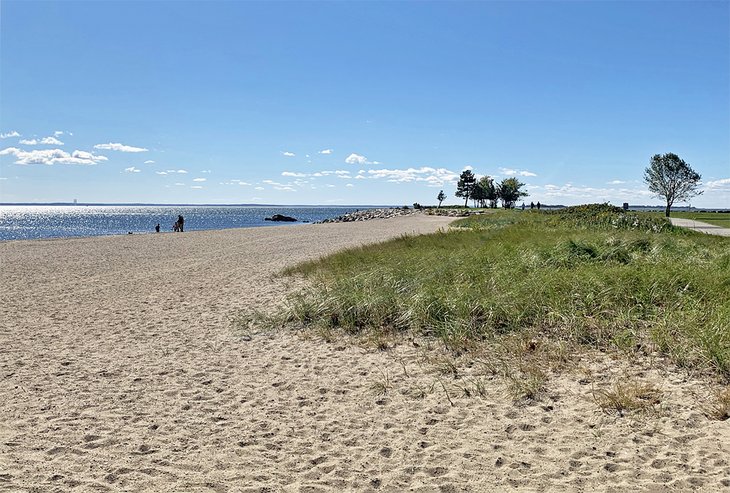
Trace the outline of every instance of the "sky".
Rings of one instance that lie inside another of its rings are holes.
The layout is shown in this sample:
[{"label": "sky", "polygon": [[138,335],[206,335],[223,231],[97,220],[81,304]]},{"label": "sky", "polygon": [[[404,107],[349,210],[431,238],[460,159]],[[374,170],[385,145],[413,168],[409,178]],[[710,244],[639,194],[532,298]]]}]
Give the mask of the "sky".
[{"label": "sky", "polygon": [[118,202],[216,204],[389,205],[434,204],[440,189],[447,195],[446,204],[463,203],[454,194],[459,173],[465,169],[500,180],[514,175],[525,184],[529,201],[568,205],[595,202],[661,204],[647,189],[642,177],[652,155],[675,152],[701,174],[704,193],[691,201],[696,207],[730,207],[730,1],[404,2],[325,2],[31,1],[3,0],[0,4],[0,202]]}]

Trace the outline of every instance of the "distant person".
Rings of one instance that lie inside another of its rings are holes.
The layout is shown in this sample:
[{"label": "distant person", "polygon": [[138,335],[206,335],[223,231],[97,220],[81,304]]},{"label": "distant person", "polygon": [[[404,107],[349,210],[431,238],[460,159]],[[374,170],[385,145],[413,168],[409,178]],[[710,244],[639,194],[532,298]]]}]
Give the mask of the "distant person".
[{"label": "distant person", "polygon": [[538,201],[536,205],[538,211],[539,209],[540,211],[541,205],[541,203]]},{"label": "distant person", "polygon": [[524,202],[523,201],[521,208],[524,212],[525,208],[526,207]]},{"label": "distant person", "polygon": [[180,215],[179,214],[178,219],[179,232],[184,232],[184,219],[182,215]]},{"label": "distant person", "polygon": [[155,226],[155,230],[158,234],[160,231],[160,225],[158,222],[157,225]]},{"label": "distant person", "polygon": [[530,207],[531,210],[534,209],[535,205],[534,202],[531,202]]},{"label": "distant person", "polygon": [[172,230],[174,232],[179,232],[179,222],[177,221],[173,223]]}]

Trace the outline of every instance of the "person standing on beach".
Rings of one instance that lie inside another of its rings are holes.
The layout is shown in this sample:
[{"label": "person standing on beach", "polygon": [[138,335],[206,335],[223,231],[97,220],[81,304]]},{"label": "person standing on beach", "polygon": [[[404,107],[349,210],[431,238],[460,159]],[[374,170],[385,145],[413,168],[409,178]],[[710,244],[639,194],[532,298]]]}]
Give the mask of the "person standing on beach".
[{"label": "person standing on beach", "polygon": [[158,234],[160,231],[160,225],[158,222],[157,225],[155,226],[155,230]]},{"label": "person standing on beach", "polygon": [[184,232],[184,219],[182,215],[179,215],[178,218],[178,222],[179,232]]}]

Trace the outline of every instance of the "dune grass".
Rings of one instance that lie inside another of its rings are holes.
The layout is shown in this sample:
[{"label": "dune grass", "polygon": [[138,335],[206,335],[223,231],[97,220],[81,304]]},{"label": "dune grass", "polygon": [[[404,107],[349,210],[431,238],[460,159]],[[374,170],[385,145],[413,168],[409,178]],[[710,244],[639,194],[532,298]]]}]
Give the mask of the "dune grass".
[{"label": "dune grass", "polygon": [[[451,350],[459,353],[471,350],[484,343],[523,337],[547,348],[562,344],[617,350],[629,354],[641,351],[667,355],[680,365],[712,373],[730,381],[730,242],[724,238],[695,234],[671,226],[664,218],[654,214],[628,213],[604,205],[572,208],[556,212],[500,211],[457,221],[458,229],[424,236],[405,236],[389,242],[344,251],[318,261],[305,263],[287,270],[286,275],[303,275],[312,280],[312,288],[289,298],[284,321],[322,330],[392,337],[401,333],[438,338]],[[537,378],[527,393],[539,390]]]}]

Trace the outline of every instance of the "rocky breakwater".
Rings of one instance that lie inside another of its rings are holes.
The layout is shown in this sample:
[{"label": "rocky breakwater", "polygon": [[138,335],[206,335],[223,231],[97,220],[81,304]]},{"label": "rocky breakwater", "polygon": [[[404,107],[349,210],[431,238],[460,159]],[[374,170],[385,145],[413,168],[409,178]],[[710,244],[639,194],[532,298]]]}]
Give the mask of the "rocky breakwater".
[{"label": "rocky breakwater", "polygon": [[351,222],[379,219],[384,219],[388,218],[422,213],[422,211],[420,210],[408,208],[409,209],[395,208],[378,208],[374,209],[369,209],[359,210],[355,212],[349,213],[333,218],[326,219],[319,222],[320,223],[328,223]]}]

